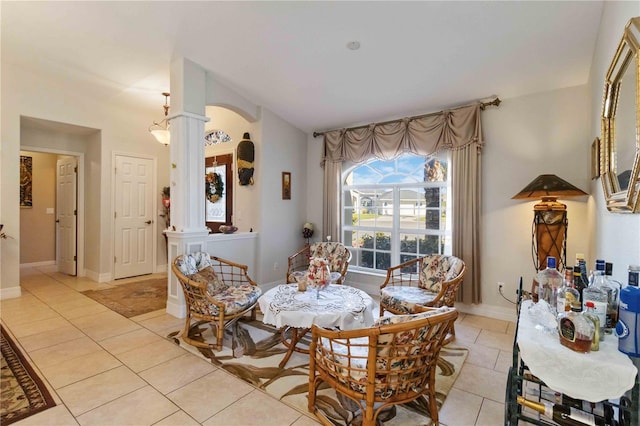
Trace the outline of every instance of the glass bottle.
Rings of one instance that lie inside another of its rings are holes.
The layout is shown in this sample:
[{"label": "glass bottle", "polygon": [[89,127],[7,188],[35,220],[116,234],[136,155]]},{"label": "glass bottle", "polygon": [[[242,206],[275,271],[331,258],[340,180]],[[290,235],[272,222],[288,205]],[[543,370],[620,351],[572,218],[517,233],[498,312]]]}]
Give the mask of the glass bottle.
[{"label": "glass bottle", "polygon": [[557,292],[558,288],[562,287],[563,278],[556,268],[556,259],[552,255],[547,258],[547,267],[539,272],[537,276],[538,286],[538,300],[544,300],[551,306],[552,310],[556,312]]},{"label": "glass bottle", "polygon": [[599,318],[595,313],[594,306],[593,302],[589,301],[585,303],[586,309],[583,313],[583,315],[593,322],[595,331],[594,330],[594,335],[592,339],[591,351],[599,351],[600,331],[601,328]]},{"label": "glass bottle", "polygon": [[557,304],[556,304],[558,315],[559,313],[571,310],[571,306],[576,303],[580,303],[580,295],[578,291],[574,288],[573,283],[573,267],[566,267],[562,287],[559,288],[557,292]]},{"label": "glass bottle", "polygon": [[600,264],[597,263],[595,272],[594,270],[591,275],[592,279],[588,287],[583,290],[583,295],[582,302],[583,310],[586,310],[586,303],[591,301],[594,305],[594,313],[598,316],[600,324],[600,341],[603,341],[605,335],[604,328],[606,321],[608,298],[607,292],[604,288],[604,263],[602,263],[602,269],[600,269]]},{"label": "glass bottle", "polygon": [[573,284],[580,296],[580,300],[583,300],[583,290],[587,287],[587,283],[584,282],[582,276],[581,268],[579,264],[576,264],[574,268],[573,269]]},{"label": "glass bottle", "polygon": [[611,334],[615,328],[618,321],[619,303],[619,299],[621,287],[621,283],[612,278],[612,274],[613,264],[610,262],[605,262],[605,285],[609,288],[608,293],[607,318],[607,323],[605,326],[605,331],[607,334]]},{"label": "glass bottle", "polygon": [[581,308],[579,304],[573,304],[571,311],[560,313],[558,317],[558,330],[560,343],[573,351],[587,353],[591,351],[592,341],[594,336],[595,330],[593,322],[580,312]]},{"label": "glass bottle", "polygon": [[517,396],[517,400],[518,404],[522,405],[542,414],[551,419],[561,426],[611,426],[616,424],[612,414],[606,417],[589,413],[575,408],[548,402],[539,402],[526,399],[521,396]]}]

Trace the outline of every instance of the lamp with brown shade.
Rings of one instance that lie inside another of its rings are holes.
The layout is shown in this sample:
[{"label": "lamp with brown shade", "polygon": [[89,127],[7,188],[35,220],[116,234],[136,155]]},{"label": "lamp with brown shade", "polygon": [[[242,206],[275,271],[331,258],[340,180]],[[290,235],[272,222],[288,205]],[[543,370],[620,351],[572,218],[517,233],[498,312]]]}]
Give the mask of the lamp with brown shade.
[{"label": "lamp with brown shade", "polygon": [[567,214],[567,206],[557,201],[558,198],[574,197],[588,194],[555,175],[549,174],[542,174],[511,198],[529,200],[538,199],[542,200],[534,206],[534,218],[532,226],[532,257],[536,271],[546,268],[546,260],[549,255],[558,259],[558,269],[563,270],[566,266],[566,234],[568,225]]}]

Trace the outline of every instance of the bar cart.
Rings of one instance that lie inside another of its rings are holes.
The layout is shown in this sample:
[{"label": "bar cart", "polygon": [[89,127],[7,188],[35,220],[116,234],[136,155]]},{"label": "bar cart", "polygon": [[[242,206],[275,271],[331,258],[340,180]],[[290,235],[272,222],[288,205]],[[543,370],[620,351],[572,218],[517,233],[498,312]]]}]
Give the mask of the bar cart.
[{"label": "bar cart", "polygon": [[527,408],[521,406],[517,401],[518,395],[537,402],[547,402],[576,408],[585,412],[612,419],[610,424],[614,426],[639,426],[638,411],[638,381],[637,368],[632,360],[617,349],[617,337],[608,334],[601,343],[599,351],[586,354],[574,352],[560,344],[557,335],[539,330],[531,319],[528,311],[534,302],[522,291],[522,278],[520,278],[517,306],[518,319],[513,347],[513,361],[508,373],[505,401],[505,425],[512,426],[520,423],[549,426],[557,426],[556,422]]}]

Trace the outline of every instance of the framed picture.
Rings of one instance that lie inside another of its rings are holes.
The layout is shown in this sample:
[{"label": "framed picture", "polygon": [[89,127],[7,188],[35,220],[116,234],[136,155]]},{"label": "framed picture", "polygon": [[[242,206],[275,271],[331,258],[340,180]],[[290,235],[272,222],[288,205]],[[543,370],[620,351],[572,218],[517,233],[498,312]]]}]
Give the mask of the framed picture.
[{"label": "framed picture", "polygon": [[601,173],[601,168],[600,163],[601,165],[600,156],[601,156],[600,149],[600,140],[597,136],[593,142],[591,148],[591,180],[596,179],[600,177]]},{"label": "framed picture", "polygon": [[290,200],[291,198],[291,173],[289,172],[282,172],[282,199],[285,200]]},{"label": "framed picture", "polygon": [[20,208],[32,208],[32,184],[33,186],[32,177],[32,168],[33,160],[31,156],[20,156]]}]

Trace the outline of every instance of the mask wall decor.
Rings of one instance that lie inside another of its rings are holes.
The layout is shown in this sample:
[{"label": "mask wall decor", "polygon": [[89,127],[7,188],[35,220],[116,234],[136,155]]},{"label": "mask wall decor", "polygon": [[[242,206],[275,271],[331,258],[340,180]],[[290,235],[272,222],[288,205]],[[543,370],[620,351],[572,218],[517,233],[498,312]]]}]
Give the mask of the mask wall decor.
[{"label": "mask wall decor", "polygon": [[253,185],[254,181],[253,177],[254,171],[255,149],[254,144],[250,139],[250,133],[245,132],[242,139],[239,143],[237,149],[237,160],[238,176],[240,185]]}]

